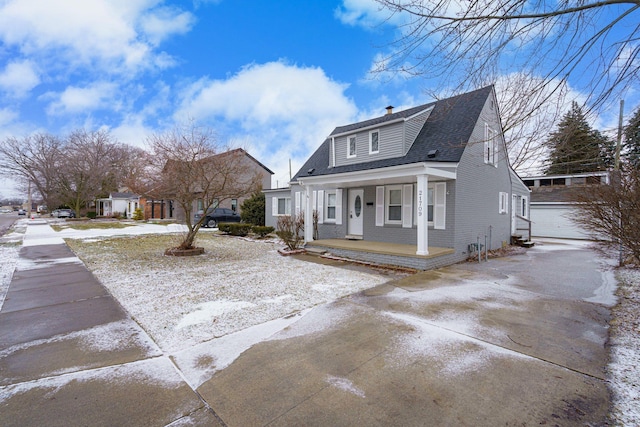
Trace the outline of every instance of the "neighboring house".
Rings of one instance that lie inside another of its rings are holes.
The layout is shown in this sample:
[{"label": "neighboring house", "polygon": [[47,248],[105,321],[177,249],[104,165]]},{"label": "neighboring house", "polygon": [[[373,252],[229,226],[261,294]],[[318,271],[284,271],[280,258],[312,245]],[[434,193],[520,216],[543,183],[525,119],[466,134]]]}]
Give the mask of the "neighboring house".
[{"label": "neighboring house", "polygon": [[[142,200],[145,219],[168,219],[183,222],[185,218],[184,210],[180,207],[179,203],[174,200],[166,199],[155,199],[150,197]],[[271,178],[273,172],[243,149],[235,149],[222,153],[218,154],[214,157],[225,156],[233,156],[240,154],[243,173],[243,177],[252,177],[258,175],[262,190],[271,188]],[[226,198],[220,201],[214,202],[214,207],[222,207],[231,209],[240,213],[240,207],[243,202],[253,194],[256,188],[247,188],[246,192],[236,198]],[[192,215],[194,215],[199,211],[203,210],[204,205],[202,199],[197,199],[194,203],[192,209]]]},{"label": "neighboring house", "polygon": [[138,207],[140,207],[140,197],[136,194],[125,192],[113,192],[115,193],[110,193],[108,198],[96,199],[96,216],[110,217],[115,214],[119,214],[127,218],[132,218],[133,214]]},{"label": "neighboring house", "polygon": [[313,212],[317,211],[317,238],[314,242],[315,227],[305,226],[305,246],[328,250],[333,254],[361,260],[421,269],[430,269],[464,260],[473,253],[478,243],[496,249],[509,243],[512,235],[518,234],[519,221],[527,222],[529,191],[509,165],[493,85],[472,92],[394,113],[391,106],[387,108],[387,114],[373,119],[336,128],[308,160],[292,180],[290,188],[265,191],[267,225],[276,226],[279,215],[304,214],[306,224],[313,224]]},{"label": "neighboring house", "polygon": [[[241,181],[245,180],[248,181],[253,177],[257,175],[259,179],[260,188],[257,190],[271,189],[271,178],[273,172],[243,149],[238,148],[233,150],[218,154],[217,156],[232,156],[241,155],[241,162],[243,174],[239,179]],[[217,207],[228,208],[241,214],[241,204],[256,191],[256,188],[247,188],[246,191],[234,198],[227,198],[218,201],[214,201],[213,208]],[[198,211],[202,211],[204,207],[203,199],[199,199],[194,202],[191,215],[195,215]],[[184,221],[184,212],[177,203],[173,202],[173,207],[175,207],[175,214],[178,221]]]},{"label": "neighboring house", "polygon": [[581,239],[590,239],[590,237],[579,225],[574,223],[571,218],[576,212],[572,194],[575,189],[593,185],[609,184],[609,173],[605,171],[566,175],[534,176],[523,178],[524,183],[531,189],[530,218],[532,222],[532,235],[538,237],[547,237]]}]

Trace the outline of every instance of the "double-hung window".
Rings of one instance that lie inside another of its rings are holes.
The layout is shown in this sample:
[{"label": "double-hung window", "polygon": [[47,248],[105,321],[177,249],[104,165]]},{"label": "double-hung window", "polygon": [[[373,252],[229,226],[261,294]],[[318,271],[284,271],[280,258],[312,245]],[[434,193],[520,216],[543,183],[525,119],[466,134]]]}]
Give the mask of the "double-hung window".
[{"label": "double-hung window", "polygon": [[335,221],[336,219],[336,193],[334,192],[328,192],[326,198],[327,198],[326,207],[326,220],[329,221]]},{"label": "double-hung window", "polygon": [[353,135],[347,137],[348,145],[347,150],[348,148],[347,156],[348,158],[352,158],[356,157],[356,142],[357,140],[355,135]]},{"label": "double-hung window", "polygon": [[380,135],[378,130],[374,130],[376,131],[371,131],[369,134],[369,152],[370,154],[374,154],[379,153],[379,135]]},{"label": "double-hung window", "polygon": [[290,196],[285,198],[274,198],[275,203],[276,207],[275,212],[276,210],[276,215],[280,216],[281,215],[290,215],[291,213],[291,200]]},{"label": "double-hung window", "polygon": [[386,186],[386,223],[393,224],[402,224],[402,185],[394,185],[392,186]]}]

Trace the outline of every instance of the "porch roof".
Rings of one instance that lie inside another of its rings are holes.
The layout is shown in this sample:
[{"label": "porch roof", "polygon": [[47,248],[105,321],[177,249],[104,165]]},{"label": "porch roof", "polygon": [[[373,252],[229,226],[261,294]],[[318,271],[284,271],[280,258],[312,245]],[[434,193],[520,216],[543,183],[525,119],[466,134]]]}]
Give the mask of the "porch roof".
[{"label": "porch roof", "polygon": [[329,239],[321,239],[308,242],[306,245],[315,247],[332,248],[353,251],[405,257],[427,259],[455,253],[454,248],[428,247],[429,255],[416,255],[417,245],[402,244],[382,242],[378,242],[365,240]]},{"label": "porch roof", "polygon": [[310,185],[334,185],[343,188],[356,187],[368,185],[384,185],[405,183],[419,175],[427,175],[429,180],[438,181],[456,179],[458,163],[454,163],[438,162],[439,163],[419,163],[389,167],[372,170],[366,170],[319,176],[298,177],[298,183],[303,186]]}]

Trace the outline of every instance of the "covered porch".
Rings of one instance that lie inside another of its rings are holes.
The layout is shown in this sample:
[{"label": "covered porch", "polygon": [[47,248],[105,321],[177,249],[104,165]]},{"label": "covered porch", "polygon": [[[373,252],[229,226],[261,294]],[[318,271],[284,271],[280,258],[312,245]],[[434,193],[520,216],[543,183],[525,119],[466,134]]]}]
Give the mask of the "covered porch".
[{"label": "covered porch", "polygon": [[[410,257],[423,260],[443,255],[439,248],[429,246],[429,227],[435,230],[445,230],[447,181],[455,181],[457,172],[457,163],[432,162],[402,165],[382,168],[317,176],[313,176],[313,170],[309,170],[310,176],[298,177],[298,183],[304,191],[300,203],[296,199],[296,214],[299,204],[306,224],[314,223],[314,211],[319,210],[322,217],[323,208],[320,201],[316,203],[316,193],[321,194],[328,188],[335,188],[336,199],[341,200],[344,191],[348,193],[347,203],[344,207],[335,205],[334,222],[336,226],[346,224],[345,237],[366,240],[360,244],[362,248],[380,248],[384,251],[394,247],[396,253],[391,254],[381,253],[371,250],[364,252],[397,257]],[[380,231],[386,228],[399,227],[403,230],[413,230],[417,245],[407,245],[394,243],[387,233],[386,238],[372,235],[364,236],[364,217]],[[314,231],[312,227],[305,227],[305,243],[314,245]],[[385,188],[396,187],[390,190],[400,195],[396,200],[385,194]],[[375,189],[375,195],[370,194],[367,200],[363,200],[364,191],[366,187]],[[363,213],[365,204],[375,209],[368,216]],[[335,250],[355,252],[356,248],[334,247]],[[428,201],[432,186],[436,188],[433,194],[433,203]],[[393,214],[391,218],[391,200],[394,200]],[[433,210],[433,218],[428,217],[431,215],[429,208]],[[386,242],[374,243],[378,240],[386,240]]]},{"label": "covered porch", "polygon": [[360,240],[336,239],[321,239],[307,242],[305,247],[316,250],[324,250],[336,256],[362,261],[385,265],[392,265],[421,270],[425,270],[449,264],[448,259],[456,254],[454,248],[428,247],[428,255],[416,255],[416,245],[379,242]]}]

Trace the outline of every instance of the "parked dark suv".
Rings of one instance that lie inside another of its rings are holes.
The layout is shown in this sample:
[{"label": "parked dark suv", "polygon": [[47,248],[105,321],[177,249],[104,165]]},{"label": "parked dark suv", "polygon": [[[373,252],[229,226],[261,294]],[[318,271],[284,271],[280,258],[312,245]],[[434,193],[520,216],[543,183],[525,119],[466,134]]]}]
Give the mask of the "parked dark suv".
[{"label": "parked dark suv", "polygon": [[[218,223],[231,222],[240,222],[241,219],[239,214],[231,209],[223,208],[216,208],[207,212],[206,218],[203,222],[204,227],[212,228],[217,227]],[[200,210],[195,216],[195,220],[198,221],[204,213]]]}]

